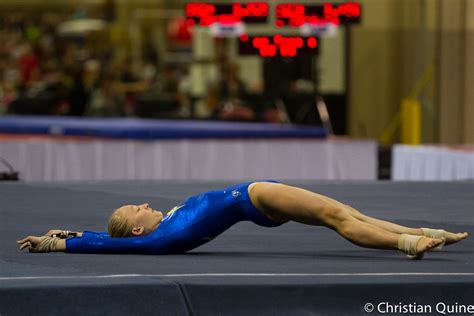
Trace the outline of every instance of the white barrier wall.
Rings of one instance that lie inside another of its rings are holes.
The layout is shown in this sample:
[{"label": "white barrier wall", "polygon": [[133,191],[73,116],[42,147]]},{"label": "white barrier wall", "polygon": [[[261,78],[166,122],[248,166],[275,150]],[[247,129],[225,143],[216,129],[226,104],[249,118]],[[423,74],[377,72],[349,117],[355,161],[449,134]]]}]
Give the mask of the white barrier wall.
[{"label": "white barrier wall", "polygon": [[474,179],[474,146],[469,146],[447,147],[422,145],[418,146],[394,145],[392,148],[392,180],[399,181],[441,181],[464,180]]},{"label": "white barrier wall", "polygon": [[0,156],[9,161],[20,173],[20,178],[25,181],[95,180],[144,179],[193,179],[204,180],[281,179],[375,180],[377,176],[377,146],[376,141],[340,139],[331,140],[311,139],[239,139],[223,140],[215,139],[193,140],[188,139],[147,141],[125,140],[66,140],[50,138],[0,139]]}]

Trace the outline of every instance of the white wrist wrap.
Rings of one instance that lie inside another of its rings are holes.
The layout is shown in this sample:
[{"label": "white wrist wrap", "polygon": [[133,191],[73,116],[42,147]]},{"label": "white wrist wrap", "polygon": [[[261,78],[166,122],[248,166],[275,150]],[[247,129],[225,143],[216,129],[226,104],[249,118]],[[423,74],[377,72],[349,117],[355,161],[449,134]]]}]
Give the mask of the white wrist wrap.
[{"label": "white wrist wrap", "polygon": [[34,252],[38,252],[42,253],[47,252],[55,252],[56,250],[56,246],[58,242],[60,239],[59,238],[51,237],[42,237],[44,238],[41,242],[36,248]]}]

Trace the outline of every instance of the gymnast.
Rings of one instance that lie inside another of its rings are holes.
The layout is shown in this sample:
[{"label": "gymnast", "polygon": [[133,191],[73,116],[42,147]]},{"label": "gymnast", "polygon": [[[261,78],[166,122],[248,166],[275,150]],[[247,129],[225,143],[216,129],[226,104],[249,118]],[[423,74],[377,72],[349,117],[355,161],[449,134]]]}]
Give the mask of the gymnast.
[{"label": "gymnast", "polygon": [[301,223],[328,227],[349,241],[359,246],[369,248],[399,250],[412,259],[421,259],[427,250],[438,250],[443,246],[455,243],[467,237],[467,233],[451,233],[441,229],[419,228],[410,228],[366,216],[355,209],[328,197],[299,188],[271,181],[242,183],[222,190],[210,191],[191,197],[168,212],[166,216],[150,207],[147,203],[140,205],[125,205],[115,210],[108,221],[108,233],[82,232],[73,232],[58,230],[50,230],[44,237],[29,236],[17,242],[20,250],[27,249],[32,252],[100,253],[135,254],[173,254],[186,252],[211,240],[239,221],[247,220],[264,227],[275,227],[291,220]]}]

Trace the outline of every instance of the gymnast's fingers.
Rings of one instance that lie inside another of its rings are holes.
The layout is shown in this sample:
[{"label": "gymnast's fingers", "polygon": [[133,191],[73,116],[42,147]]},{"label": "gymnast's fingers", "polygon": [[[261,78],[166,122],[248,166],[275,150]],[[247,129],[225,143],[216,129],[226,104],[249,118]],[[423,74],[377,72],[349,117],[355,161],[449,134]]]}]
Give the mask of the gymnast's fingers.
[{"label": "gymnast's fingers", "polygon": [[30,240],[33,236],[29,236],[21,240],[17,241],[18,244],[22,244],[25,243],[25,242]]},{"label": "gymnast's fingers", "polygon": [[30,242],[28,241],[24,243],[20,246],[20,251],[21,251],[26,248],[27,248],[31,251],[32,246]]}]

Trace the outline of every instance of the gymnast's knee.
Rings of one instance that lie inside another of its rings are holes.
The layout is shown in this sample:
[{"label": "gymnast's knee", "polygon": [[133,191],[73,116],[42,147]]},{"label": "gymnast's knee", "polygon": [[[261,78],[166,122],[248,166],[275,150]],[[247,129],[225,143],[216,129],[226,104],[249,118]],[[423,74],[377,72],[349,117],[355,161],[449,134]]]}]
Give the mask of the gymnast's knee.
[{"label": "gymnast's knee", "polygon": [[323,211],[323,222],[329,227],[338,231],[346,229],[350,223],[353,218],[348,214],[346,210],[342,207],[336,206],[338,207],[332,207],[327,209]]},{"label": "gymnast's knee", "polygon": [[365,216],[364,214],[363,214],[359,211],[351,206],[352,205],[343,204],[344,208],[349,212],[351,216],[355,217],[356,219],[363,220]]}]

